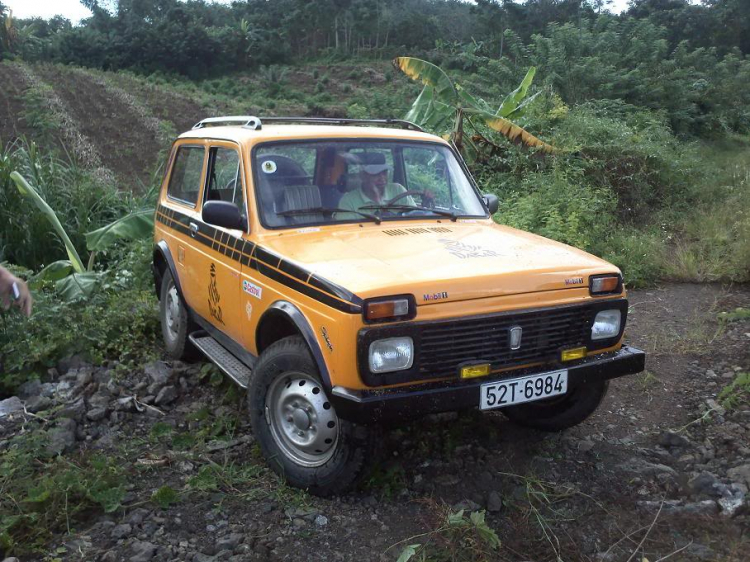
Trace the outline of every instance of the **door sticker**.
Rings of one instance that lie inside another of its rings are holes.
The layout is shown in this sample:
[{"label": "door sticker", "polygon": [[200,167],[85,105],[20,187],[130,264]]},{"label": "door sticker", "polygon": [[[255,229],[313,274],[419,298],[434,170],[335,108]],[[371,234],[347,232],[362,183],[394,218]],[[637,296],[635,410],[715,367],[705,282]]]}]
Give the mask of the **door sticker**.
[{"label": "door sticker", "polygon": [[248,301],[245,308],[248,321],[250,321],[252,317],[253,308],[251,303]]},{"label": "door sticker", "polygon": [[208,302],[210,315],[217,321],[223,324],[225,324],[220,303],[220,296],[216,279],[216,272],[215,265],[213,262],[210,267],[210,281],[208,289],[208,295],[209,297]]},{"label": "door sticker", "polygon": [[242,287],[243,285],[243,291],[258,299],[262,299],[262,288],[254,284],[247,280],[243,280]]}]

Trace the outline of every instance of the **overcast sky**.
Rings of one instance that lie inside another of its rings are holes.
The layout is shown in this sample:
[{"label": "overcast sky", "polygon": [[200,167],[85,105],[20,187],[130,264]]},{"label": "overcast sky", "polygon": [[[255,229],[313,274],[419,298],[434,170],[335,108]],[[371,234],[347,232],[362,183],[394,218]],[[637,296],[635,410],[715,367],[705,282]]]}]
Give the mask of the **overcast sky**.
[{"label": "overcast sky", "polygon": [[[83,18],[89,17],[92,14],[80,4],[79,0],[2,0],[4,4],[10,8],[16,18],[26,18],[38,16],[47,19],[56,15],[61,15],[75,23],[79,22]],[[611,10],[618,13],[627,7],[628,0],[614,0],[612,5]],[[213,0],[218,2],[228,4],[232,0]]]}]

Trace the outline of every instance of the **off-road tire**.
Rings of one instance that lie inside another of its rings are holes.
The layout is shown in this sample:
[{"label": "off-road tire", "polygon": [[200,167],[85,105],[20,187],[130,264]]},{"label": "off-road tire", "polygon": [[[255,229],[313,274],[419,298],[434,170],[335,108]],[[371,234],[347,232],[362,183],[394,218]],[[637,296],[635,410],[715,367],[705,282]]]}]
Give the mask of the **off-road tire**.
[{"label": "off-road tire", "polygon": [[[160,290],[160,319],[163,339],[167,355],[173,359],[180,360],[187,360],[196,359],[197,351],[192,345],[188,338],[189,334],[197,328],[191,320],[185,304],[177,291],[171,271],[167,268],[163,275]],[[171,314],[174,319],[171,330],[169,326],[168,309],[173,302],[174,306]]]},{"label": "off-road tire", "polygon": [[301,336],[291,336],[276,342],[263,351],[252,373],[248,391],[248,407],[255,437],[270,467],[291,485],[306,490],[315,495],[326,496],[344,493],[356,484],[373,462],[379,440],[376,428],[354,424],[338,417],[338,435],[332,449],[331,456],[319,466],[311,467],[300,464],[279,445],[272,430],[272,414],[265,410],[275,405],[266,403],[270,391],[280,377],[298,377],[301,372],[317,384],[316,393],[328,406],[327,410],[333,408],[321,382],[319,372],[308,347]]},{"label": "off-road tire", "polygon": [[579,424],[593,414],[604,398],[608,389],[608,380],[578,386],[571,389],[563,396],[542,401],[518,405],[503,409],[503,413],[513,422],[522,426],[547,431],[561,431]]}]

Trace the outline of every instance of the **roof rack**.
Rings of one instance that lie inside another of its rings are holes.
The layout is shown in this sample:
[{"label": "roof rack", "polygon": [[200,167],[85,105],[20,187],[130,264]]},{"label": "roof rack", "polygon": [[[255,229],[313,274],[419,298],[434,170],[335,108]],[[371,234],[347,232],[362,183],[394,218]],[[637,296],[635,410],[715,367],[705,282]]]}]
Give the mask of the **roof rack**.
[{"label": "roof rack", "polygon": [[200,129],[208,126],[221,125],[241,125],[245,128],[249,128],[255,130],[261,129],[262,125],[260,119],[254,116],[224,116],[222,117],[207,118],[195,124],[191,129]]},{"label": "roof rack", "polygon": [[222,117],[207,118],[194,125],[193,130],[215,125],[240,125],[244,128],[248,128],[254,130],[261,130],[263,122],[270,123],[295,123],[310,124],[333,125],[377,125],[396,126],[404,129],[424,132],[421,127],[409,121],[397,119],[358,119],[336,118],[314,117],[263,117],[262,119],[254,116],[226,116]]}]

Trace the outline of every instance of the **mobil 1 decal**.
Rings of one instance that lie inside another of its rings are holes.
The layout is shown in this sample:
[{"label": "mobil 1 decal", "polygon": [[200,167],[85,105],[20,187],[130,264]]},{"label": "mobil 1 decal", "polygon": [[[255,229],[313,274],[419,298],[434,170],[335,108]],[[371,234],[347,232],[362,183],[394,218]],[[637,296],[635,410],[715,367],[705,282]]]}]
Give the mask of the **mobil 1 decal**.
[{"label": "mobil 1 decal", "polygon": [[220,304],[220,300],[221,298],[218,289],[216,277],[216,268],[214,263],[211,263],[210,270],[210,280],[208,290],[208,301],[210,316],[222,324],[226,324],[223,319],[222,310]]}]

